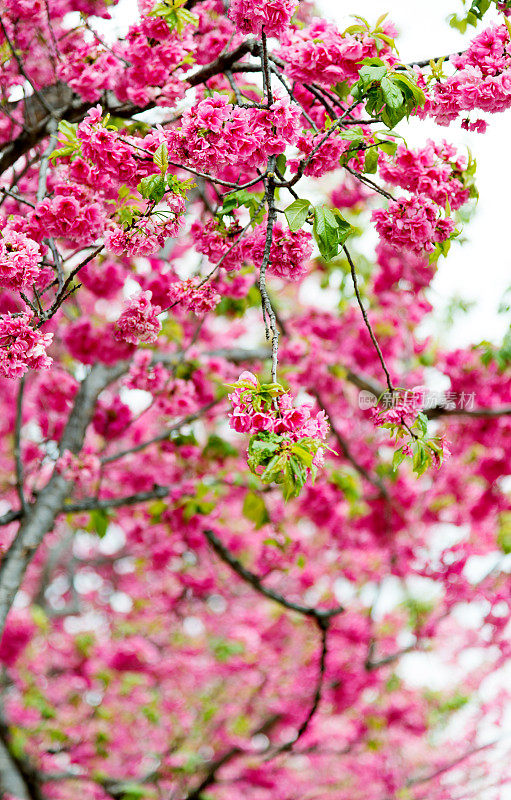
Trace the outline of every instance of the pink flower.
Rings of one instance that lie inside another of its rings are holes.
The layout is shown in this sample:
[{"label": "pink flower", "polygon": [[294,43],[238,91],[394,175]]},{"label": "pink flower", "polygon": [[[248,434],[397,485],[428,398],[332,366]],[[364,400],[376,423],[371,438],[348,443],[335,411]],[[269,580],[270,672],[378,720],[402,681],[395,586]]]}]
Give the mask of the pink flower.
[{"label": "pink flower", "polygon": [[153,306],[151,303],[151,291],[143,291],[126,301],[125,309],[117,321],[116,325],[117,329],[116,338],[121,339],[132,344],[137,344],[140,342],[152,343],[156,341],[158,334],[161,329],[161,324],[158,319],[158,315],[161,310],[159,306]]},{"label": "pink flower", "polygon": [[0,286],[15,289],[22,289],[33,284],[36,280],[40,272],[39,265],[42,258],[38,244],[26,235],[13,229],[8,224],[0,234]]},{"label": "pink flower", "polygon": [[10,613],[2,636],[0,640],[0,662],[8,667],[12,667],[20,656],[35,634],[35,626],[28,613],[15,610]]},{"label": "pink flower", "polygon": [[48,369],[53,361],[46,353],[46,348],[52,343],[53,333],[43,333],[36,329],[30,324],[34,319],[27,313],[16,315],[9,313],[0,316],[0,375],[10,378],[19,378],[30,369]]},{"label": "pink flower", "polygon": [[382,239],[398,249],[410,250],[417,253],[430,252],[434,249],[434,243],[446,240],[454,230],[454,220],[450,218],[440,218],[438,206],[427,197],[422,195],[418,195],[411,198],[400,198],[396,201],[390,201],[387,209],[376,209],[372,215],[372,219],[376,224],[375,226]]},{"label": "pink flower", "polygon": [[297,0],[260,0],[260,2],[252,2],[248,0],[231,0],[229,11],[230,17],[242,33],[260,35],[263,28],[267,36],[279,36],[287,26],[298,4]]}]

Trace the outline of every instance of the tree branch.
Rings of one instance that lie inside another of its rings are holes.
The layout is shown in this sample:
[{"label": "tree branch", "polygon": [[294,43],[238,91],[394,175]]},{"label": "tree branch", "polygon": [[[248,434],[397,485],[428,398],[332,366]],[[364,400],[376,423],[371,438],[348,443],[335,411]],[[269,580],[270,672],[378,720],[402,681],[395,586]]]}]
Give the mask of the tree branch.
[{"label": "tree branch", "polygon": [[[47,532],[52,529],[71,486],[55,469],[52,476],[24,517],[14,540],[4,557],[0,566],[0,637],[5,626],[6,618],[29,564]],[[60,443],[60,452],[67,450],[74,454],[78,453],[82,447],[88,425],[93,415],[97,399],[102,390],[126,370],[125,361],[112,367],[108,368],[101,364],[96,364],[81,384]]]},{"label": "tree branch", "polygon": [[260,577],[243,566],[210,529],[202,531],[211,546],[221,560],[225,563],[246,583],[250,585],[259,593],[269,599],[290,610],[314,619],[322,625],[333,617],[345,611],[344,606],[338,606],[332,609],[323,609],[294,602],[289,600],[279,593],[264,586]]},{"label": "tree branch", "polygon": [[312,703],[307,715],[298,730],[296,736],[277,748],[266,760],[270,760],[281,753],[292,750],[296,742],[304,735],[317,711],[322,697],[326,668],[326,662],[328,651],[328,632],[330,623],[329,619],[315,619],[321,632],[321,652],[319,662],[317,681]]}]

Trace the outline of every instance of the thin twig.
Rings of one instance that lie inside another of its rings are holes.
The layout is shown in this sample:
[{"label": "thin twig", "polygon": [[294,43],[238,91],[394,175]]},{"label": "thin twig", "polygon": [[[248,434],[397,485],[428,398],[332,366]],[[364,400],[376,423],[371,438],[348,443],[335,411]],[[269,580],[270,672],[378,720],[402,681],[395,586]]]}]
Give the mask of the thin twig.
[{"label": "thin twig", "polygon": [[271,332],[272,360],[272,381],[277,382],[278,349],[279,333],[276,318],[266,287],[266,271],[271,259],[271,249],[273,238],[273,229],[276,219],[275,196],[275,184],[273,174],[276,159],[272,155],[268,161],[268,178],[266,184],[266,197],[268,208],[267,224],[265,246],[260,269],[258,285],[261,297],[262,308],[266,331],[266,338],[270,340],[270,330]]},{"label": "thin twig", "polygon": [[127,449],[102,458],[101,461],[102,464],[107,464],[120,459],[126,456],[139,452],[153,444],[165,441],[171,437],[172,433],[200,418],[208,411],[220,402],[224,398],[219,398],[212,401],[199,409],[195,412],[185,417],[160,434],[140,444]]},{"label": "thin twig", "polygon": [[359,292],[355,266],[351,256],[345,244],[342,245],[342,246],[350,267],[353,282],[356,296],[364,321],[372,342],[376,350],[386,378],[389,391],[393,393],[395,390],[392,383],[389,371],[387,367],[379,345],[375,337]]}]

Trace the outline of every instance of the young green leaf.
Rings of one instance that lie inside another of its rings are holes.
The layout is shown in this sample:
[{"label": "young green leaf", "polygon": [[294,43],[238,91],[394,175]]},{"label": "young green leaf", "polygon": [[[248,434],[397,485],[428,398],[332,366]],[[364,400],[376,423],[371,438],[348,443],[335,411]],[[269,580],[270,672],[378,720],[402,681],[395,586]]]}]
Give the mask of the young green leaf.
[{"label": "young green leaf", "polygon": [[285,214],[290,230],[294,232],[302,228],[309,214],[309,210],[311,206],[310,201],[298,198],[285,209]]}]

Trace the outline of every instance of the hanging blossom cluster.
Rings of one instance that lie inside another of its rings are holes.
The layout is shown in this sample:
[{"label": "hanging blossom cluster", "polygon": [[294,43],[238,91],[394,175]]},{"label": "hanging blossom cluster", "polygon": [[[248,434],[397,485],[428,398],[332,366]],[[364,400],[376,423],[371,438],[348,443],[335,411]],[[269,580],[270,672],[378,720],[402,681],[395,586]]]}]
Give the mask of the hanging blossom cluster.
[{"label": "hanging blossom cluster", "polygon": [[[196,249],[207,256],[213,265],[220,263],[227,272],[241,269],[244,264],[252,264],[260,268],[263,258],[266,241],[267,224],[258,225],[251,233],[240,236],[242,229],[236,219],[231,226],[226,227],[213,220],[208,220],[204,223],[198,222],[193,223],[191,232]],[[273,227],[268,273],[290,280],[299,280],[308,270],[309,260],[312,254],[313,242],[311,233],[304,230],[292,231],[277,222]],[[236,242],[236,237],[240,237],[240,241]]]},{"label": "hanging blossom cluster", "polygon": [[298,5],[298,0],[261,0],[257,3],[250,0],[232,0],[229,7],[229,16],[241,33],[260,35],[262,30],[269,36],[279,36],[287,27]]},{"label": "hanging blossom cluster", "polygon": [[[387,42],[381,41],[378,49],[374,37],[368,33],[341,34],[336,25],[325,20],[315,18],[312,22],[301,29],[292,30],[282,38],[282,46],[277,54],[286,62],[287,72],[292,78],[308,83],[317,83],[328,88],[344,81],[355,82],[358,78],[360,63],[363,59],[377,57],[386,59],[389,64],[394,63],[395,59]],[[396,34],[396,29],[389,23],[384,23],[383,28],[385,36],[393,38]]]},{"label": "hanging blossom cluster", "polygon": [[221,262],[221,267],[227,271],[239,270],[247,259],[249,246],[247,247],[248,237],[241,236],[242,228],[236,219],[229,225],[220,225],[216,219],[208,219],[204,222],[197,220],[192,223],[190,233],[194,242],[195,249],[206,256],[213,265]]},{"label": "hanging blossom cluster", "polygon": [[19,290],[32,285],[36,282],[40,274],[41,253],[38,243],[25,234],[13,229],[8,223],[0,233],[0,286],[7,288]]},{"label": "hanging blossom cluster", "polygon": [[[140,23],[131,26],[125,39],[114,46],[114,53],[123,59],[123,70],[118,81],[113,87],[118,98],[123,102],[131,102],[142,108],[152,102],[161,105],[174,105],[184,94],[186,85],[183,76],[190,67],[190,52],[195,49],[193,36],[197,33],[194,24],[186,24],[180,36],[176,36],[164,19],[158,16],[144,15]],[[142,3],[148,7],[146,11],[150,11],[158,2]]]},{"label": "hanging blossom cluster", "polygon": [[60,59],[58,67],[58,74],[60,79],[65,82],[88,102],[95,102],[100,98],[103,91],[114,88],[119,81],[123,70],[123,63],[111,52],[85,42],[73,42],[65,40],[65,56]]},{"label": "hanging blossom cluster", "polygon": [[183,308],[193,312],[197,315],[202,315],[215,308],[221,300],[221,296],[213,285],[206,283],[201,286],[200,281],[196,278],[192,278],[185,281],[176,281],[170,284],[168,294],[169,306],[172,307],[179,304]]},{"label": "hanging blossom cluster", "polygon": [[88,244],[91,240],[95,240],[103,233],[106,223],[106,211],[104,206],[88,188],[73,182],[55,184],[53,196],[45,198],[37,204],[35,209],[29,213],[27,220],[27,229],[30,235],[39,242],[46,237],[62,237],[78,244]]},{"label": "hanging blossom cluster", "polygon": [[[270,249],[270,262],[267,270],[278,277],[290,280],[299,280],[308,271],[308,262],[312,254],[313,245],[312,236],[308,231],[300,230],[293,232],[282,227],[279,222],[274,224],[273,237]],[[259,226],[253,237],[250,256],[255,266],[261,266],[266,240],[266,226]]]},{"label": "hanging blossom cluster", "polygon": [[436,143],[429,140],[426,147],[411,151],[404,144],[399,145],[394,157],[381,157],[379,164],[379,175],[390,184],[399,186],[411,192],[423,195],[439,205],[444,206],[448,203],[452,210],[457,210],[469,199],[470,189],[464,185],[463,174],[468,165],[467,156],[457,154],[455,147],[446,142]]},{"label": "hanging blossom cluster", "polygon": [[423,474],[429,466],[433,465],[439,468],[443,462],[451,453],[445,436],[429,436],[427,418],[422,411],[424,407],[427,390],[426,386],[418,386],[404,392],[385,393],[384,398],[390,403],[376,406],[370,409],[373,425],[387,430],[392,438],[397,442],[406,441],[395,451],[393,462],[394,470],[407,457],[412,458],[412,469],[419,476]]},{"label": "hanging blossom cluster", "polygon": [[[351,143],[334,135],[330,136],[323,143],[324,133],[313,134],[309,133],[300,137],[297,143],[298,148],[307,158],[321,142],[321,145],[311,158],[304,171],[305,176],[320,177],[331,171],[338,169],[341,156],[350,148]],[[289,165],[292,172],[297,173],[301,162],[297,159],[291,159]]]},{"label": "hanging blossom cluster", "polygon": [[229,416],[230,426],[239,433],[255,433],[267,431],[285,435],[294,441],[309,437],[325,440],[329,427],[325,412],[320,410],[315,416],[312,412],[312,406],[308,404],[294,406],[292,396],[281,388],[274,395],[276,403],[269,402],[265,396],[265,384],[261,385],[255,375],[246,371],[239,376],[233,393],[229,395],[233,409]]},{"label": "hanging blossom cluster", "polygon": [[248,467],[265,483],[281,483],[285,500],[298,495],[311,474],[314,479],[317,470],[324,462],[325,439],[330,428],[324,411],[313,414],[311,404],[294,406],[292,397],[277,383],[261,384],[253,373],[244,371],[233,386],[234,391],[229,396],[233,409],[229,416],[229,425],[238,432],[251,434],[248,449]]},{"label": "hanging blossom cluster", "polygon": [[126,307],[117,321],[116,337],[131,344],[146,343],[154,343],[162,326],[157,315],[162,311],[159,306],[151,304],[152,295],[150,291],[142,291],[126,301]]},{"label": "hanging blossom cluster", "polygon": [[44,333],[34,327],[34,319],[26,313],[16,315],[9,313],[0,316],[0,375],[9,378],[20,378],[30,369],[48,369],[52,363],[52,359],[47,355],[46,351],[53,339],[53,333]]},{"label": "hanging blossom cluster", "polygon": [[101,472],[101,462],[98,456],[91,452],[83,452],[79,455],[75,455],[69,450],[65,450],[63,454],[58,458],[55,464],[55,471],[67,481],[75,483],[77,488],[83,491],[91,491],[99,479]]},{"label": "hanging blossom cluster", "polygon": [[455,221],[450,217],[442,217],[438,206],[425,195],[415,195],[409,199],[404,197],[389,202],[388,209],[375,209],[372,214],[372,219],[382,240],[396,248],[406,250],[410,250],[416,253],[433,252],[435,243],[442,243],[451,236],[455,229]]},{"label": "hanging blossom cluster", "polygon": [[[425,107],[419,111],[419,116],[428,115],[434,117],[438,124],[448,125],[463,112],[479,110],[491,113],[501,112],[511,107],[511,56],[510,35],[506,25],[488,27],[474,38],[467,49],[460,55],[451,56],[450,61],[457,69],[455,74],[438,82],[434,82],[428,87],[422,74],[418,72],[419,79],[427,95]],[[483,120],[471,125],[472,129],[484,132],[486,124]]]},{"label": "hanging blossom cluster", "polygon": [[142,138],[120,135],[118,131],[113,130],[106,126],[102,116],[102,109],[99,105],[89,110],[85,118],[78,126],[76,132],[77,143],[83,157],[93,164],[93,172],[86,176],[88,183],[99,185],[126,185],[132,187],[136,187],[142,178],[155,173],[157,169],[150,157],[142,157],[135,147],[155,150],[159,143],[160,137],[152,133]]},{"label": "hanging blossom cluster", "polygon": [[184,198],[177,196],[168,201],[174,206],[164,212],[156,213],[148,217],[144,216],[137,216],[133,222],[121,225],[111,224],[111,228],[107,230],[104,237],[105,245],[108,251],[119,256],[125,255],[132,256],[145,256],[154,254],[164,246],[167,239],[176,237],[181,227],[181,216],[184,210]]},{"label": "hanging blossom cluster", "polygon": [[214,93],[211,97],[205,98],[183,114],[181,130],[166,132],[169,149],[173,157],[202,171],[217,170],[224,166],[259,167],[265,163],[270,155],[282,153],[287,144],[295,144],[301,132],[301,112],[298,106],[278,97],[269,109],[233,106],[225,95]]}]

